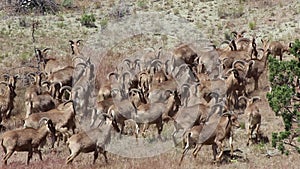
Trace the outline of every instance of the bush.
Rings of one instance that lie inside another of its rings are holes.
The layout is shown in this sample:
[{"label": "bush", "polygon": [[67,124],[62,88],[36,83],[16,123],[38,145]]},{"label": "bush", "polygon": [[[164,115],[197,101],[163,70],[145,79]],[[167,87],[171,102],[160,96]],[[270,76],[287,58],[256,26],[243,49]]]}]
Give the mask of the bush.
[{"label": "bush", "polygon": [[292,54],[297,58],[298,58],[299,63],[300,61],[300,40],[298,39],[297,38],[293,44],[292,43],[292,48],[290,50],[291,54]]},{"label": "bush", "polygon": [[21,0],[23,1],[19,1],[15,4],[15,8],[16,12],[21,13],[22,13],[36,12],[44,14],[45,13],[51,13],[55,14],[59,9],[57,3],[54,1],[56,0]]},{"label": "bush", "polygon": [[[293,131],[299,132],[300,128],[292,128],[293,119],[300,120],[300,112],[297,111],[299,105],[294,105],[292,106],[291,102],[291,98],[296,94],[294,89],[293,82],[293,77],[300,77],[300,62],[294,60],[290,61],[279,61],[272,57],[269,57],[269,79],[271,83],[272,91],[269,93],[267,93],[267,97],[270,106],[273,110],[277,116],[281,116],[284,122],[285,130],[277,133],[272,133],[272,146],[280,150],[282,154],[290,155],[290,153],[285,147],[286,143],[291,144],[288,140],[293,139],[291,136]],[[294,48],[299,47],[299,41],[296,40],[291,50],[295,51]],[[299,154],[300,152],[300,148],[296,145],[292,145]],[[297,139],[299,140],[299,136]]]},{"label": "bush", "polygon": [[81,18],[80,21],[83,26],[90,27],[97,27],[94,22],[96,21],[96,19],[94,14],[88,14],[84,13]]}]

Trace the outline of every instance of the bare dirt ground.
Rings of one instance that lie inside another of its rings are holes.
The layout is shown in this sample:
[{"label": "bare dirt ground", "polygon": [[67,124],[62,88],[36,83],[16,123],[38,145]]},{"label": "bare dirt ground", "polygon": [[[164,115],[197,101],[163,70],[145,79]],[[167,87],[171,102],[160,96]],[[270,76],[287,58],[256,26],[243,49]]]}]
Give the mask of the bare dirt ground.
[{"label": "bare dirt ground", "polygon": [[[172,39],[172,34],[168,34],[167,38],[161,35],[151,37],[151,34],[144,37],[128,37],[121,35],[126,40],[112,46],[110,42],[120,41],[114,33],[116,27],[112,26],[124,18],[116,15],[119,11],[123,12],[126,17],[143,12],[160,12],[167,16],[174,16],[183,19],[184,29],[171,29],[178,26],[174,24],[167,25],[168,31],[177,30],[175,34],[193,36],[191,32],[186,30],[191,26],[199,32],[199,39],[204,39],[218,45],[225,39],[225,35],[234,30],[247,30],[246,37],[256,34],[258,41],[262,38],[268,38],[272,40],[279,40],[287,44],[300,36],[300,2],[296,0],[277,0],[273,1],[263,0],[253,1],[243,0],[215,1],[181,0],[147,1],[143,0],[135,1],[120,1],[106,0],[102,2],[81,0],[73,3],[73,8],[64,10],[55,15],[37,15],[33,14],[18,16],[8,14],[8,10],[2,9],[0,13],[1,22],[0,29],[0,58],[1,72],[11,71],[15,73],[21,73],[28,70],[21,68],[10,69],[19,65],[30,64],[34,55],[33,51],[34,47],[44,48],[48,47],[52,48],[50,55],[58,57],[67,57],[70,52],[68,44],[68,39],[84,39],[83,50],[90,55],[95,63],[99,68],[97,78],[101,79],[107,72],[112,70],[112,66],[123,58],[134,53],[142,48],[152,47],[157,49],[162,43],[166,49],[171,49],[181,42],[177,39]],[[189,153],[180,167],[178,165],[182,150],[179,146],[164,153],[153,157],[143,158],[126,158],[112,153],[108,153],[109,164],[105,164],[103,156],[99,154],[99,158],[95,165],[92,165],[92,154],[81,154],[74,161],[72,165],[65,165],[65,160],[69,153],[65,144],[51,151],[46,147],[43,153],[44,161],[40,161],[35,153],[30,165],[25,167],[27,153],[15,153],[9,160],[9,165],[1,168],[86,168],[119,168],[125,169],[134,168],[138,169],[157,168],[276,168],[300,168],[299,155],[291,148],[290,156],[282,155],[273,149],[270,143],[246,145],[246,130],[241,128],[235,130],[234,146],[236,150],[236,159],[218,165],[212,163],[212,152],[210,146],[204,146],[195,160]],[[259,104],[263,116],[261,129],[263,134],[271,140],[271,133],[283,130],[284,126],[281,118],[276,116],[270,108],[266,99],[266,93],[268,89],[268,79],[266,73],[260,83],[260,89],[251,95],[258,95],[263,99]],[[16,107],[13,112],[14,116],[6,122],[9,129],[21,126],[25,113],[23,99],[24,89],[17,89]],[[87,28],[81,25],[79,21],[84,11],[95,14],[97,28]],[[109,51],[106,56],[98,54],[97,44],[103,39],[107,42]],[[34,20],[40,22],[35,34],[36,42],[32,43],[31,34],[31,24]],[[131,29],[134,19],[118,30],[122,32],[126,28]],[[243,124],[247,118],[241,114],[240,120]],[[265,154],[274,154],[270,159]],[[284,59],[293,59],[289,56],[285,55]],[[112,34],[102,33],[109,30]],[[171,123],[166,126],[171,128]],[[260,41],[257,46],[261,46]],[[250,85],[250,90],[254,86]],[[226,150],[230,150],[226,145]]]}]

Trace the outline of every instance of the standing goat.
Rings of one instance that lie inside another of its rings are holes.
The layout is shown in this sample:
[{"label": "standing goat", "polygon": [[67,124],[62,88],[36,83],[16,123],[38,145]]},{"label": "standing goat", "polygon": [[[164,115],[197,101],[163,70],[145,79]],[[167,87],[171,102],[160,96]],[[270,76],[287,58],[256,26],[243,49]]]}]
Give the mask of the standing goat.
[{"label": "standing goat", "polygon": [[[109,119],[106,124],[104,124],[98,128],[92,129],[86,132],[82,132],[71,136],[67,142],[67,144],[69,148],[71,154],[68,157],[66,161],[67,164],[71,163],[77,155],[78,156],[81,152],[84,153],[94,152],[94,156],[93,163],[93,165],[98,157],[98,152],[102,153],[105,158],[105,162],[107,163],[107,158],[105,149],[105,145],[109,143],[111,135],[110,133],[112,128],[112,121]],[[107,116],[106,114],[102,114],[103,116]]]},{"label": "standing goat", "polygon": [[269,40],[263,40],[262,38],[261,42],[263,43],[264,55],[265,56],[270,54],[274,56],[276,59],[276,56],[279,56],[280,57],[280,61],[282,61],[283,53],[285,52],[289,52],[289,46],[286,46],[282,44],[278,41],[275,41],[269,42]]},{"label": "standing goat", "polygon": [[261,114],[258,107],[255,103],[255,100],[260,100],[260,97],[253,97],[249,99],[244,96],[242,96],[238,98],[240,99],[238,100],[244,99],[246,102],[246,108],[244,111],[244,113],[248,116],[247,127],[247,136],[248,134],[247,146],[248,146],[250,141],[252,138],[253,131],[256,130],[256,139],[259,139],[259,131],[261,123]]},{"label": "standing goat", "polygon": [[[190,148],[192,144],[192,143],[197,145],[196,146],[193,152],[194,157],[196,157],[197,153],[199,152],[203,145],[212,145],[214,160],[216,160],[217,152],[217,148],[219,148],[220,152],[218,156],[218,160],[219,162],[223,154],[223,145],[222,143],[225,138],[229,138],[229,140],[231,151],[231,155],[233,155],[233,150],[232,139],[233,135],[231,129],[232,126],[240,127],[240,125],[237,118],[238,118],[236,114],[232,112],[227,112],[222,114],[220,118],[214,119],[209,121],[202,126],[204,127],[195,127],[189,131],[186,135],[186,139],[187,143],[181,158],[180,161],[179,165],[180,165],[185,155],[188,151]],[[191,138],[195,136],[194,135],[199,136],[197,139],[193,138],[193,142]]]},{"label": "standing goat", "polygon": [[42,160],[42,155],[40,149],[39,151],[39,147],[41,147],[45,144],[47,135],[51,133],[53,137],[55,134],[55,129],[53,124],[51,120],[42,118],[40,121],[40,123],[45,120],[45,126],[42,126],[38,129],[30,128],[18,129],[10,131],[5,132],[2,136],[1,141],[1,145],[3,148],[5,155],[3,159],[4,160],[4,164],[7,165],[7,161],[15,151],[26,151],[28,152],[27,165],[29,164],[31,157],[32,159],[33,152],[38,153],[40,160]]}]

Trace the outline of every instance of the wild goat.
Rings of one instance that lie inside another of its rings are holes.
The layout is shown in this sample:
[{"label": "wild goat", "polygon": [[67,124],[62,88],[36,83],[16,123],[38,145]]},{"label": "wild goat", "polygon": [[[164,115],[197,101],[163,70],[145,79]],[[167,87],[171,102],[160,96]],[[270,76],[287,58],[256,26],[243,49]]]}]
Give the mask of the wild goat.
[{"label": "wild goat", "polygon": [[[105,158],[105,162],[107,163],[107,158],[105,149],[105,145],[107,145],[110,141],[112,125],[112,121],[109,119],[106,124],[104,124],[101,126],[94,129],[89,130],[85,132],[81,132],[73,135],[68,139],[67,144],[69,148],[70,152],[70,157],[69,155],[66,161],[67,164],[72,162],[76,156],[78,156],[81,152],[84,153],[94,152],[94,156],[93,163],[93,165],[98,157],[98,152],[102,153]],[[107,116],[106,114],[102,114],[103,116]]]},{"label": "wild goat", "polygon": [[61,69],[65,68],[67,65],[65,63],[58,59],[52,57],[48,57],[47,55],[47,51],[51,48],[46,48],[41,51],[40,49],[36,49],[36,56],[38,59],[38,63],[39,65],[42,64],[42,69],[48,77],[53,72],[54,72]]},{"label": "wild goat", "polygon": [[1,95],[0,96],[0,125],[4,116],[6,118],[9,117],[11,112],[14,107],[13,103],[16,96],[16,94],[12,85],[6,82],[0,82],[0,84],[4,84],[6,87],[5,92]]},{"label": "wild goat", "polygon": [[269,40],[262,39],[261,41],[263,45],[264,55],[265,56],[270,54],[274,56],[273,57],[279,56],[280,57],[280,61],[282,61],[283,53],[285,52],[289,52],[289,46],[286,46],[282,44],[278,41],[274,41],[270,42]]},{"label": "wild goat", "polygon": [[47,135],[50,133],[52,134],[52,138],[55,134],[55,129],[53,124],[51,120],[50,119],[46,119],[42,118],[39,122],[40,123],[45,120],[45,125],[38,128],[39,129],[29,128],[19,129],[8,131],[2,134],[1,139],[1,145],[4,151],[5,155],[3,159],[4,160],[4,164],[7,165],[7,161],[15,151],[26,151],[28,152],[27,165],[29,164],[31,157],[32,159],[33,152],[38,153],[40,160],[42,160],[42,155],[40,149],[39,151],[39,147],[41,147],[45,144]]},{"label": "wild goat", "polygon": [[244,111],[244,113],[248,116],[247,127],[247,136],[248,134],[247,146],[248,146],[250,141],[252,138],[253,131],[256,130],[256,139],[260,139],[259,136],[259,131],[261,123],[261,114],[258,107],[255,103],[255,100],[260,100],[260,97],[253,97],[249,99],[244,96],[242,96],[238,99],[241,100],[242,99],[246,101],[246,107]]},{"label": "wild goat", "polygon": [[[60,109],[54,109],[44,112],[37,113],[29,115],[29,117],[24,119],[24,125],[25,129],[27,127],[38,128],[39,124],[39,121],[44,118],[47,118],[52,120],[55,127],[57,131],[64,132],[65,134],[65,131],[72,129],[73,135],[75,132],[76,125],[75,120],[75,113],[73,107],[73,102],[69,101],[65,103],[64,104],[63,102],[64,106],[58,106],[60,107],[64,107]],[[54,145],[54,140],[52,143],[52,148]]]},{"label": "wild goat", "polygon": [[[158,138],[161,139],[161,133],[163,129],[163,120],[167,120],[170,114],[175,114],[174,110],[176,111],[175,107],[179,105],[180,104],[178,96],[178,94],[174,92],[170,92],[168,97],[165,103],[157,103],[141,104],[138,108],[137,106],[137,110],[136,114],[132,114],[131,117],[138,125],[137,126],[141,124],[145,124],[143,131],[148,128],[149,124],[156,124],[156,125],[158,132]],[[139,130],[139,126],[137,130],[138,132]]]},{"label": "wild goat", "polygon": [[[230,127],[234,126],[239,127],[240,125],[238,121],[238,118],[236,114],[232,112],[226,112],[221,115],[221,117],[215,119],[209,118],[211,119],[202,126],[204,127],[196,128],[196,127],[188,132],[186,135],[186,139],[187,143],[182,155],[179,165],[180,165],[184,157],[193,144],[197,144],[193,152],[194,157],[196,157],[197,153],[199,152],[203,145],[212,145],[214,160],[216,160],[217,152],[217,148],[219,148],[220,152],[218,156],[218,160],[219,162],[223,154],[223,146],[222,142],[225,138],[229,138],[229,142],[231,150],[231,155],[233,155],[233,151],[232,138],[233,134]],[[192,140],[192,136],[198,136],[198,138]]]}]

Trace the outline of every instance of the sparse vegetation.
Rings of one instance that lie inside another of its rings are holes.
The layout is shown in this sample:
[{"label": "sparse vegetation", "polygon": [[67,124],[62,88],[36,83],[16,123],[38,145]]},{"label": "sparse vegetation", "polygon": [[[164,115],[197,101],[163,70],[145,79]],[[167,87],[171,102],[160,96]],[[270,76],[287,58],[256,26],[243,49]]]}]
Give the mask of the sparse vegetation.
[{"label": "sparse vegetation", "polygon": [[84,13],[81,17],[80,21],[82,25],[90,28],[91,27],[97,27],[94,22],[96,21],[95,15],[94,14],[90,14]]},{"label": "sparse vegetation", "polygon": [[251,30],[255,30],[256,28],[256,22],[254,21],[253,21],[249,22],[248,26],[249,24],[249,29]]},{"label": "sparse vegetation", "polygon": [[[71,55],[68,46],[68,39],[82,39],[84,48],[94,42],[90,38],[95,38],[94,33],[106,29],[100,32],[108,32],[113,24],[141,13],[148,12],[156,13],[161,12],[162,16],[171,16],[175,15],[183,20],[192,18],[195,22],[189,22],[201,33],[194,36],[195,41],[200,40],[199,46],[204,47],[212,43],[218,46],[224,40],[232,40],[230,30],[247,30],[244,36],[248,38],[256,34],[257,49],[261,47],[260,40],[263,36],[284,42],[293,42],[292,55],[285,54],[283,63],[271,58],[269,80],[264,73],[259,83],[260,88],[255,94],[265,96],[270,81],[272,90],[266,98],[271,99],[270,104],[263,96],[260,105],[262,117],[261,133],[271,139],[269,144],[262,141],[254,142],[247,149],[245,143],[246,139],[245,124],[246,118],[245,114],[240,114],[241,124],[241,129],[235,130],[234,135],[235,150],[233,159],[221,163],[217,168],[265,168],[269,163],[271,168],[297,168],[300,163],[296,161],[299,155],[293,152],[300,152],[300,137],[295,136],[300,130],[297,124],[299,117],[299,112],[295,111],[290,103],[291,99],[297,94],[291,86],[292,77],[300,71],[299,66],[293,59],[300,58],[299,47],[300,49],[298,22],[294,19],[299,17],[300,12],[299,3],[289,1],[254,1],[240,0],[220,1],[204,0],[191,2],[186,0],[175,1],[169,0],[162,5],[162,1],[131,0],[127,1],[122,0],[94,1],[82,0],[78,1],[70,0],[36,0],[40,1],[50,1],[55,2],[59,5],[54,16],[51,9],[46,8],[45,12],[39,7],[19,9],[17,14],[14,8],[0,10],[1,23],[0,32],[1,52],[0,56],[1,72],[9,72],[26,73],[32,69],[21,66],[32,65],[35,60],[34,48],[50,47],[48,56],[56,58],[64,58]],[[105,164],[103,159],[99,158],[93,166],[91,155],[83,155],[76,159],[71,167],[63,164],[65,159],[69,154],[66,146],[62,145],[51,150],[46,145],[42,152],[45,158],[41,163],[34,154],[31,164],[28,168],[39,168],[43,167],[58,168],[122,168],[126,169],[133,168],[142,168],[146,169],[155,168],[213,168],[217,166],[211,164],[212,158],[211,147],[204,146],[195,160],[186,160],[182,167],[178,167],[178,163],[182,150],[180,146],[153,157],[133,159],[120,156],[108,152],[109,164]],[[169,56],[169,52],[175,44],[179,44],[182,39],[178,40],[176,34],[183,32],[188,33],[185,29],[181,29],[177,32],[166,32],[172,34],[154,35],[159,40],[153,40],[150,34],[141,38],[135,37],[124,39],[118,43],[105,55],[107,59],[100,58],[101,71],[96,78],[105,78],[105,72],[112,71],[115,65],[125,57],[133,55],[139,50],[146,48],[153,48],[157,50],[157,46],[162,45],[163,51],[161,56]],[[18,79],[17,95],[12,118],[7,120],[5,126],[8,130],[23,126],[24,103],[23,99],[24,89],[19,87],[28,83],[23,79]],[[6,168],[22,168],[25,156],[21,153],[14,155]],[[155,146],[156,128],[151,126],[147,131],[145,141]],[[31,31],[31,24],[37,17],[41,22],[35,34],[36,42],[32,44]],[[162,133],[163,139],[171,134],[173,128],[172,123],[168,123]],[[273,151],[273,146],[285,155],[273,156],[271,152],[269,158],[265,158],[266,154]],[[115,42],[116,37],[104,38],[108,43]],[[229,159],[226,153],[229,148],[226,141],[224,155]],[[156,27],[158,31],[166,23],[162,23]],[[89,29],[87,28],[99,26],[99,29]],[[248,156],[242,161],[239,156]],[[170,24],[170,28],[181,26]],[[201,40],[208,41],[203,46]],[[281,10],[286,14],[280,17]],[[280,6],[285,6],[277,13]],[[23,68],[14,69],[17,65]],[[191,154],[187,154],[187,158],[191,158]],[[128,30],[131,30],[131,25],[128,25]],[[92,49],[89,54],[94,55]],[[127,30],[119,29],[123,32]],[[9,13],[5,11],[14,11]],[[276,19],[275,23],[272,19]]]}]

